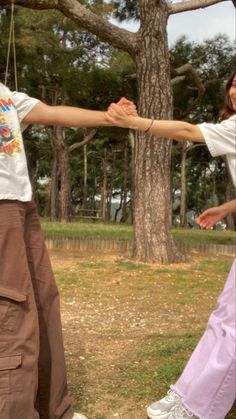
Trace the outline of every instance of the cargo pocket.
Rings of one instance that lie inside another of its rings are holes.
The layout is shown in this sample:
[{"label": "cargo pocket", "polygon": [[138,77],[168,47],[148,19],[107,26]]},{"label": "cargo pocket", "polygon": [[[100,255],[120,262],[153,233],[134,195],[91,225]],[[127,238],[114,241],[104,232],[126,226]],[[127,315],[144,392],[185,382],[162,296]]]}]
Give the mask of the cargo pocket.
[{"label": "cargo pocket", "polygon": [[16,290],[10,289],[0,286],[0,334],[10,332],[14,332],[19,325],[22,317],[24,307],[23,306],[26,301],[26,295]]},{"label": "cargo pocket", "polygon": [[22,380],[20,372],[22,363],[22,356],[21,352],[16,354],[12,354],[0,355],[0,394],[9,394],[14,392],[18,392],[22,390]]}]

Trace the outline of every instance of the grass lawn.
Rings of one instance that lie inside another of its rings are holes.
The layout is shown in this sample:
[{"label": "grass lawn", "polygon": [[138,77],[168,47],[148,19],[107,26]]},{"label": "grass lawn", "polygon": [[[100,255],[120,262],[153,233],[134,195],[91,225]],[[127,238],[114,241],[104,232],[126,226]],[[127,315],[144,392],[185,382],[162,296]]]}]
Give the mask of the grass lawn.
[{"label": "grass lawn", "polygon": [[[178,378],[204,330],[210,313],[215,307],[217,298],[223,286],[232,262],[232,257],[207,257],[192,255],[192,259],[189,263],[167,266],[143,264],[109,253],[105,254],[91,253],[52,251],[51,258],[61,294],[62,317],[68,370],[69,388],[76,411],[84,412],[90,419],[146,419],[146,408],[148,404],[164,395],[170,384]],[[236,418],[236,407],[228,414],[227,419]]]},{"label": "grass lawn", "polygon": [[[45,219],[42,219],[42,226],[46,237],[64,237],[71,238],[75,237],[86,238],[98,238],[110,240],[127,241],[132,240],[133,232],[132,226],[124,224],[115,223],[85,222],[79,221],[66,224],[62,224],[58,222],[51,222]],[[204,242],[204,243],[221,244],[236,244],[236,237],[235,232],[223,231],[211,231],[187,229],[173,229],[173,236],[177,242],[184,241],[195,243]]]}]

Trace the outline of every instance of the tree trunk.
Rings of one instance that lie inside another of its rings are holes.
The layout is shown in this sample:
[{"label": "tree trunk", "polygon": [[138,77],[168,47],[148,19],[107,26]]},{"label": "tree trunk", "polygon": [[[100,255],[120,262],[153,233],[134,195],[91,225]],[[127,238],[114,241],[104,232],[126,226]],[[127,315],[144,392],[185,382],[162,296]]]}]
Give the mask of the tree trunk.
[{"label": "tree trunk", "polygon": [[59,159],[57,142],[55,129],[54,127],[52,132],[50,129],[50,134],[52,149],[52,158],[51,173],[50,186],[49,197],[50,217],[51,221],[57,221],[59,216]]},{"label": "tree trunk", "polygon": [[[226,202],[235,199],[235,188],[232,182],[228,169],[227,170],[227,176],[226,193]],[[226,218],[226,229],[231,231],[235,231],[236,229],[236,219],[235,214],[229,214]]]},{"label": "tree trunk", "polygon": [[107,207],[106,203],[107,199],[107,167],[108,163],[107,154],[107,150],[105,147],[104,151],[104,155],[102,159],[102,167],[103,179],[101,195],[101,216],[104,221],[106,218],[106,211]]},{"label": "tree trunk", "polygon": [[57,140],[59,147],[59,153],[60,175],[60,214],[61,222],[65,223],[71,221],[71,187],[70,176],[69,153],[69,149],[65,142],[64,133],[64,129],[61,127],[56,127],[56,134]]},{"label": "tree trunk", "polygon": [[71,221],[72,210],[71,205],[71,191],[70,174],[69,157],[68,148],[66,148],[61,151],[60,157],[61,179],[61,187],[60,202],[61,222],[65,223]]},{"label": "tree trunk", "polygon": [[135,172],[134,168],[135,162],[134,155],[135,143],[135,139],[134,132],[130,130],[129,135],[129,142],[131,149],[131,191],[130,207],[131,219],[131,224],[134,225],[134,193],[135,175],[134,177]]},{"label": "tree trunk", "polygon": [[118,215],[121,209],[122,209],[123,201],[123,191],[121,188],[120,195],[120,202],[119,206],[115,211],[114,221],[117,222]]},{"label": "tree trunk", "polygon": [[38,209],[39,209],[39,198],[37,189],[37,185],[39,169],[39,160],[37,160],[35,166],[35,167],[31,174],[31,178],[32,194],[32,198],[36,204]]},{"label": "tree trunk", "polygon": [[83,194],[82,209],[87,209],[88,188],[87,181],[88,183],[88,168],[87,149],[87,145],[86,143],[83,147],[84,166],[83,177]]},{"label": "tree trunk", "polygon": [[115,172],[116,156],[116,150],[114,149],[112,149],[112,160],[110,177],[109,188],[107,203],[106,219],[109,220],[111,220],[112,214],[112,202],[114,183]]},{"label": "tree trunk", "polygon": [[187,162],[187,143],[183,141],[182,148],[181,169],[181,192],[180,213],[180,227],[187,227],[187,219],[186,208],[187,188],[186,170]]},{"label": "tree trunk", "polygon": [[126,222],[128,217],[127,210],[127,191],[128,173],[129,168],[128,151],[128,144],[126,141],[124,151],[124,164],[123,168],[124,172],[123,189],[123,200],[122,211],[121,222]]},{"label": "tree trunk", "polygon": [[[172,204],[170,185],[171,147],[171,141],[156,138],[152,135],[139,132],[136,135],[134,151],[134,249],[133,254],[135,258],[148,262],[169,263],[183,260],[183,257],[176,248],[170,232]],[[150,1],[146,0],[140,2],[141,20],[142,24],[140,30],[139,49],[136,56],[138,91],[140,99],[139,110],[141,116],[158,119],[172,119],[172,98],[170,78],[169,55],[166,29],[168,15],[166,5],[163,1],[152,2],[153,11],[150,15]]]}]

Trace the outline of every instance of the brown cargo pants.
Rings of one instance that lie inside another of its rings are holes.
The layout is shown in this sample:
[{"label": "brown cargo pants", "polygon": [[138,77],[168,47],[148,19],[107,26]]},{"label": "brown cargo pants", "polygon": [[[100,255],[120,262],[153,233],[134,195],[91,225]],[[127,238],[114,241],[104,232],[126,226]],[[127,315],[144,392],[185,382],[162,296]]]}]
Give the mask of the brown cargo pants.
[{"label": "brown cargo pants", "polygon": [[0,203],[0,419],[71,419],[73,414],[67,392],[66,372],[60,315],[59,296],[46,249],[35,204],[31,202],[26,203],[17,201],[3,200]]}]

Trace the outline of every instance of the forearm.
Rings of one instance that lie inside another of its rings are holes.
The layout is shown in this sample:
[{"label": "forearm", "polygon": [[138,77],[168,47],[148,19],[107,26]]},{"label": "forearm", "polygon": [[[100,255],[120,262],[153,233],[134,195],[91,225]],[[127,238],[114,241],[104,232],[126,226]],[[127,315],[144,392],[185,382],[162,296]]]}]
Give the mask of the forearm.
[{"label": "forearm", "polygon": [[140,117],[136,115],[135,116],[129,113],[130,104],[120,101],[120,105],[113,103],[109,106],[108,113],[108,117],[111,124],[122,127],[147,132],[161,138],[166,138],[180,140],[189,140],[199,142],[205,142],[204,138],[198,126],[185,122],[181,121],[165,120],[154,120]]},{"label": "forearm", "polygon": [[236,199],[231,201],[230,201],[223,204],[220,207],[222,214],[222,218],[224,218],[230,214],[235,213],[236,213]]},{"label": "forearm", "polygon": [[205,142],[205,141],[199,128],[195,125],[185,122],[181,121],[165,120],[154,120],[152,124],[152,119],[147,119],[139,117],[131,117],[130,119],[131,121],[130,128],[142,131],[146,131],[150,126],[149,133],[160,137],[164,137],[179,140],[189,140],[199,142]]},{"label": "forearm", "polygon": [[61,126],[66,127],[86,127],[105,126],[109,125],[106,112],[99,111],[95,111],[72,107],[66,106],[49,106],[44,104],[41,102],[35,106],[29,114],[25,117],[24,121],[26,124],[53,125]]}]

